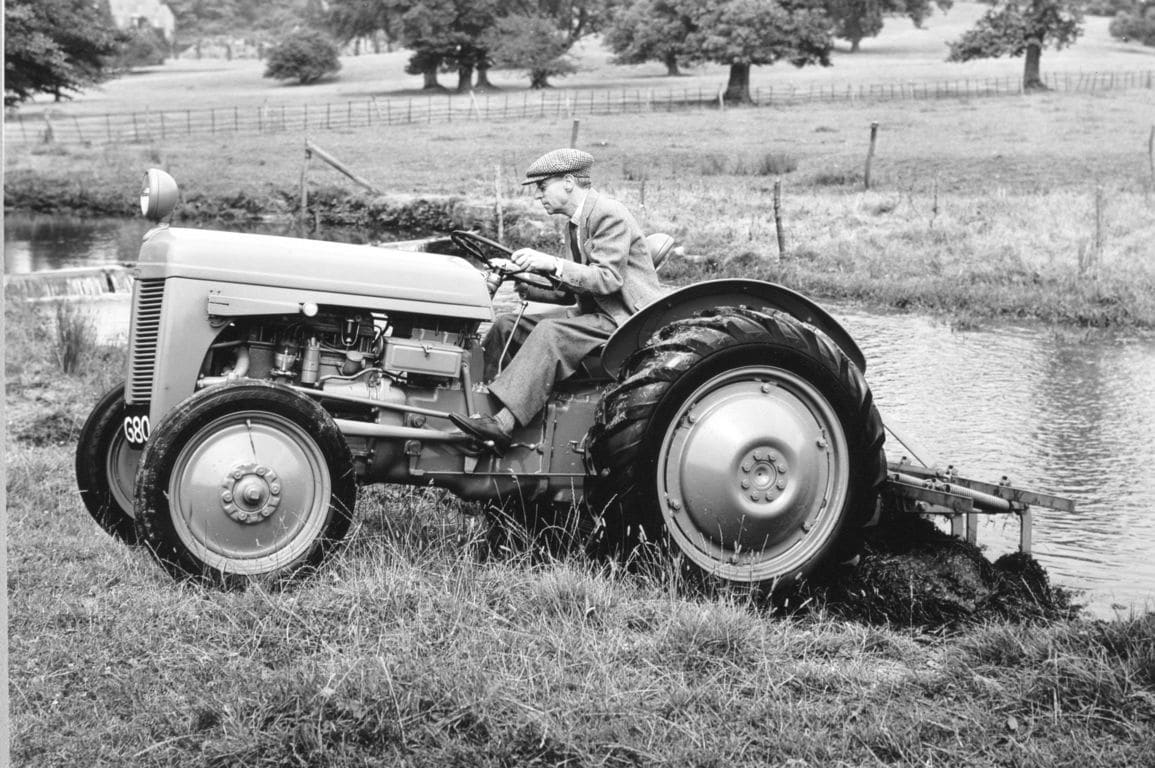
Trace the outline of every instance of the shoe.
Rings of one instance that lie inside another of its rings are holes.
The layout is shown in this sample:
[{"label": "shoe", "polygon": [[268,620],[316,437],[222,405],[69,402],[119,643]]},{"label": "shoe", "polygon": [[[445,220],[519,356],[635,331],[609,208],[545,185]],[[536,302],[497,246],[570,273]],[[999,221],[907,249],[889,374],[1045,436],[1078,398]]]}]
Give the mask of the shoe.
[{"label": "shoe", "polygon": [[502,452],[509,448],[513,441],[512,434],[505,431],[492,416],[482,415],[468,417],[455,413],[449,414],[450,421],[464,432],[478,439],[484,443],[491,444],[497,451]]}]

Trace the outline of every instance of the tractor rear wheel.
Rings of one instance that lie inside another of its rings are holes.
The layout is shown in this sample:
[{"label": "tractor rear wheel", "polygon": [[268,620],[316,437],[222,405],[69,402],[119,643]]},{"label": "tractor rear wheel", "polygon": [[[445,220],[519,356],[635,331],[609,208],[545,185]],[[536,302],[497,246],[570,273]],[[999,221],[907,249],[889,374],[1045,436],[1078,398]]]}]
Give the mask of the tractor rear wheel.
[{"label": "tractor rear wheel", "polygon": [[809,327],[783,313],[726,306],[664,327],[627,361],[618,384],[607,392],[599,406],[588,444],[595,480],[590,498],[595,512],[603,514],[610,530],[638,532],[648,540],[662,541],[695,572],[733,583],[754,585],[781,596],[805,579],[819,579],[828,563],[854,555],[862,526],[871,518],[886,469],[882,423],[863,375],[836,346]]},{"label": "tractor rear wheel", "polygon": [[240,586],[250,579],[264,577],[282,579],[321,562],[344,539],[350,527],[357,489],[348,446],[329,414],[314,401],[277,385],[256,382],[210,388],[185,400],[154,431],[146,447],[136,485],[135,510],[139,533],[160,563],[177,578],[192,578],[222,587]]},{"label": "tractor rear wheel", "polygon": [[126,411],[123,384],[119,384],[105,393],[91,411],[80,432],[75,459],[75,467],[79,490],[86,509],[102,529],[114,537],[128,544],[137,544],[132,501],[134,482],[142,450],[132,446],[125,437],[123,424]]}]

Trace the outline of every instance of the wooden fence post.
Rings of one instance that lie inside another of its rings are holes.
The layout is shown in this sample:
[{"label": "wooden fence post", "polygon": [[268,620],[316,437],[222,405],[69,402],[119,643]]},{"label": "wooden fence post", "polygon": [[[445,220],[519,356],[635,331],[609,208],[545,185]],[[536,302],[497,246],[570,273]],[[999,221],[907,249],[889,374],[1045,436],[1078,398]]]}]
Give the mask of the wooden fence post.
[{"label": "wooden fence post", "polygon": [[580,119],[575,118],[572,124],[570,144],[568,145],[572,148],[577,148],[580,123]]},{"label": "wooden fence post", "polygon": [[1152,125],[1148,141],[1149,168],[1151,177],[1151,183],[1154,188],[1155,186],[1155,125]]},{"label": "wooden fence post", "polygon": [[869,190],[871,183],[871,167],[873,158],[875,151],[876,141],[879,124],[876,120],[871,123],[869,147],[865,163],[864,176],[864,189]]},{"label": "wooden fence post", "polygon": [[782,222],[781,209],[781,179],[777,178],[774,184],[773,191],[773,210],[778,251],[778,261],[781,262],[785,255],[786,247],[785,233]]},{"label": "wooden fence post", "polygon": [[299,214],[302,225],[304,224],[307,214],[308,199],[307,182],[307,173],[312,153],[310,142],[306,133],[304,160],[301,171],[300,178],[300,195]]},{"label": "wooden fence post", "polygon": [[496,224],[497,239],[500,243],[504,238],[503,207],[501,181],[501,166],[498,162],[495,166],[494,186],[495,190],[495,202]]}]

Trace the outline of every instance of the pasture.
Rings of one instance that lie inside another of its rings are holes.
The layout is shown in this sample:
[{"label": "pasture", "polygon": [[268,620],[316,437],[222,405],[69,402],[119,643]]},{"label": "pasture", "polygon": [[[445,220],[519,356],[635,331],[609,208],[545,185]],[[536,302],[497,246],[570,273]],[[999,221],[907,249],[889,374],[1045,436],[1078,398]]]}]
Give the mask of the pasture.
[{"label": "pasture", "polygon": [[[30,766],[681,765],[1141,765],[1155,763],[1155,616],[930,628],[848,622],[816,604],[798,615],[772,615],[740,594],[689,595],[668,571],[638,575],[578,556],[542,561],[518,554],[485,556],[477,511],[438,491],[365,489],[353,544],[322,572],[286,590],[221,593],[173,583],[145,553],[108,539],[89,519],[75,490],[72,466],[76,435],[91,403],[122,374],[123,349],[86,348],[78,374],[64,375],[34,313],[6,306],[7,501],[10,719],[13,764]],[[669,231],[695,256],[663,273],[669,282],[738,273],[774,279],[816,295],[949,313],[960,323],[1015,316],[1093,325],[1155,325],[1155,189],[1146,142],[1155,119],[1155,96],[1140,92],[852,104],[583,117],[579,144],[597,156],[597,184],[637,209],[646,229]],[[252,199],[291,213],[303,163],[303,134],[285,133],[113,145],[9,147],[4,165],[9,195],[43,192],[45,201],[111,199],[131,215],[142,169],[155,164],[172,171],[186,192],[217,200]],[[326,132],[312,138],[399,200],[446,195],[492,206],[496,187],[511,212],[534,209],[516,182],[537,153],[569,141],[569,118]],[[180,61],[117,81],[55,110],[59,113],[375,97],[407,98],[417,79],[400,75],[406,53],[346,58],[340,79],[314,88],[286,87],[261,78],[257,61]],[[830,69],[757,68],[754,82],[1018,75],[1020,59],[948,66],[942,43],[970,25],[980,6],[964,3],[916,31],[901,19]],[[1155,51],[1112,41],[1103,19],[1090,18],[1085,39],[1070,50],[1043,56],[1044,69],[1155,68]],[[560,87],[663,87],[660,66],[611,68],[592,42],[579,51],[584,69]],[[313,163],[313,191],[360,197],[345,179]],[[774,180],[781,180],[787,252],[778,254],[771,211]],[[871,191],[861,189],[870,122],[881,124]],[[702,67],[677,82],[716,89],[725,81],[722,67]],[[502,89],[524,89],[520,75],[493,73]]]}]

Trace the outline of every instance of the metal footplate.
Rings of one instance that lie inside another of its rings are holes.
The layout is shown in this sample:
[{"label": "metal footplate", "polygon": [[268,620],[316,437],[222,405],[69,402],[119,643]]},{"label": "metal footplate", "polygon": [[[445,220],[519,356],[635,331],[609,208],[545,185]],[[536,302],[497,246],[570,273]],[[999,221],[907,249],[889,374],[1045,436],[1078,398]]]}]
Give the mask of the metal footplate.
[{"label": "metal footplate", "polygon": [[916,466],[904,460],[888,463],[888,474],[882,492],[894,498],[912,501],[917,513],[941,515],[951,518],[951,533],[975,544],[977,533],[977,514],[1016,514],[1020,519],[1020,551],[1030,554],[1032,543],[1032,505],[1073,513],[1075,506],[1074,501],[1053,495],[1012,487],[1005,476],[997,483],[984,482],[958,476],[952,465],[945,470]]}]

